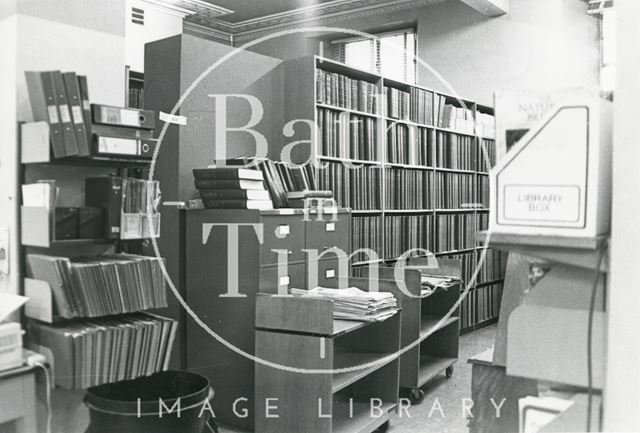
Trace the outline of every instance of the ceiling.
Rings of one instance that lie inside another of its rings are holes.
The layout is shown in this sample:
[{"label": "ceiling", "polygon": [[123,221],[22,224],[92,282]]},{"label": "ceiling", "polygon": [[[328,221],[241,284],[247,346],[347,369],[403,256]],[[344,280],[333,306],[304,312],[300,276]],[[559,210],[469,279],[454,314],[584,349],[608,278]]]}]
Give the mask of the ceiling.
[{"label": "ceiling", "polygon": [[234,12],[219,17],[219,19],[233,23],[271,15],[291,11],[296,9],[312,7],[333,0],[203,0],[209,3],[227,9]]}]

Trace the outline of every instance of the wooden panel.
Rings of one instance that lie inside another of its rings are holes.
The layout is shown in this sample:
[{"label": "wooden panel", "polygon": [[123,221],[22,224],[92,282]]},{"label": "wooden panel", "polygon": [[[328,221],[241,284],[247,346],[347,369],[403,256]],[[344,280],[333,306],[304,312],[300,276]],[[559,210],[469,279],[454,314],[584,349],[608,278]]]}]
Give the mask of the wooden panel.
[{"label": "wooden panel", "polygon": [[2,423],[22,417],[25,415],[25,396],[23,392],[23,380],[20,375],[0,380],[0,406],[2,410],[0,413],[0,423]]},{"label": "wooden panel", "polygon": [[259,295],[256,299],[256,327],[260,328],[331,336],[333,332],[333,309],[331,301],[296,297],[275,297],[268,295]]},{"label": "wooden panel", "polygon": [[[330,259],[328,260],[322,260],[315,262],[315,265],[317,270],[317,276],[318,286],[322,287],[339,288],[346,288],[348,285],[349,266],[345,263],[341,269],[339,259]],[[312,263],[311,261],[309,264],[309,272],[313,272]]]},{"label": "wooden panel", "polygon": [[[518,400],[529,395],[537,395],[537,386],[536,381],[530,379],[508,376],[504,367],[492,365],[485,362],[479,363],[469,360],[472,364],[472,398],[474,405],[471,411],[473,415],[470,420],[470,433],[508,433],[517,432],[519,428]],[[496,405],[500,405],[503,397],[505,400],[500,412],[500,417],[496,417],[496,410],[491,401],[492,398]]]},{"label": "wooden panel", "polygon": [[[330,432],[332,419],[318,416],[319,410],[324,414],[331,414],[332,406],[331,392],[332,374],[308,374],[286,371],[257,363],[255,369],[256,382],[255,387],[256,397],[255,414],[256,418],[255,429],[256,433],[269,433]],[[325,340],[325,357],[321,357],[320,338],[312,336],[275,332],[256,330],[256,354],[263,359],[283,365],[299,368],[312,369],[330,369],[333,356],[333,345],[330,339]],[[266,417],[266,403],[278,406],[272,413],[277,414],[278,418]],[[269,402],[268,398],[276,399]]]},{"label": "wooden panel", "polygon": [[[507,345],[507,371],[509,375],[533,378],[583,387],[587,387],[587,359],[588,311],[555,308],[533,305],[522,305],[513,311],[509,319]],[[604,313],[595,311],[593,319],[592,345],[593,375],[593,387],[600,389],[604,386],[605,366],[605,344],[606,318]]]},{"label": "wooden panel", "polygon": [[316,220],[311,215],[311,221],[306,222],[306,248],[318,250],[318,254],[330,248],[338,248],[349,254],[350,230],[349,222],[350,218],[350,214],[342,213],[338,215],[337,221],[332,221],[331,218],[327,217],[320,221]]}]

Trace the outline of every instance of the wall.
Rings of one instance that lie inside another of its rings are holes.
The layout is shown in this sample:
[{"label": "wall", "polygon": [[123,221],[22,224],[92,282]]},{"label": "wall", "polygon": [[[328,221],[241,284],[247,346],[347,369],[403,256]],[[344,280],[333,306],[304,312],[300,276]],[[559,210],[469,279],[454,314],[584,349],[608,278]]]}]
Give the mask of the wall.
[{"label": "wall", "polygon": [[[144,45],[149,42],[176,35],[182,33],[183,25],[183,15],[179,13],[147,3],[142,0],[126,0],[126,22],[125,26],[126,42],[126,64],[130,66],[131,70],[139,72],[144,72]],[[131,19],[131,7],[139,8],[144,10],[144,25],[134,24]]]},{"label": "wall", "polygon": [[[93,102],[120,105],[124,103],[125,48],[124,39],[125,21],[124,16],[125,0],[66,0],[63,8],[53,0],[1,0],[0,5],[0,35],[3,41],[0,58],[0,97],[2,101],[0,113],[0,224],[11,225],[12,260],[10,281],[0,280],[0,290],[19,291],[20,271],[18,267],[19,245],[17,220],[19,201],[18,187],[19,149],[17,134],[18,122],[33,120],[24,77],[24,70],[72,70],[88,76],[89,92]],[[53,432],[83,432],[88,422],[87,410],[82,404],[83,392],[69,392],[56,389],[52,396],[53,416]],[[71,193],[63,186],[72,183],[77,186],[80,174],[70,167],[58,178],[70,200],[76,199],[82,193],[77,189]],[[38,406],[39,414],[44,415],[45,409],[41,399]],[[47,172],[44,168],[38,177],[47,178]],[[38,431],[44,431],[42,418]]]},{"label": "wall", "polygon": [[[417,26],[419,57],[444,77],[462,97],[493,106],[493,93],[497,90],[540,90],[569,86],[597,86],[599,71],[599,35],[597,19],[586,15],[586,3],[581,0],[511,0],[510,13],[499,18],[488,18],[458,0],[451,0],[414,10],[401,10],[379,15],[368,15],[319,23],[324,26],[348,28],[363,31],[413,25]],[[319,42],[298,34],[263,43],[251,49],[264,54],[285,59],[319,53]],[[420,84],[452,93],[432,74],[420,66],[418,74]]]}]

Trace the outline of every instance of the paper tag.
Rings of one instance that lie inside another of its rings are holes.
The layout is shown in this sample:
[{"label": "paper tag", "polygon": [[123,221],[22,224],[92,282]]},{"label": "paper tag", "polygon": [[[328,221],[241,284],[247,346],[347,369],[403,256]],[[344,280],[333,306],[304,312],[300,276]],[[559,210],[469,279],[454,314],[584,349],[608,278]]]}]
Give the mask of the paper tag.
[{"label": "paper tag", "polygon": [[88,100],[83,100],[82,102],[83,106],[83,110],[90,110],[91,106],[90,101]]},{"label": "paper tag", "polygon": [[120,109],[120,117],[121,123],[125,125],[136,126],[140,126],[140,120],[139,116],[140,116],[138,112],[134,110]]},{"label": "paper tag", "polygon": [[278,214],[283,215],[294,215],[294,209],[278,209]]},{"label": "paper tag", "polygon": [[48,107],[49,123],[59,123],[58,114],[58,113],[57,109],[55,105],[49,105]]},{"label": "paper tag", "polygon": [[326,231],[329,232],[334,232],[335,230],[335,223],[331,222],[332,223],[326,223],[325,228]]},{"label": "paper tag", "polygon": [[72,112],[73,122],[76,124],[82,124],[83,122],[83,116],[81,107],[79,105],[75,105],[71,107]]},{"label": "paper tag", "polygon": [[71,123],[71,119],[69,110],[67,105],[61,105],[59,107],[61,123]]},{"label": "paper tag", "polygon": [[160,120],[168,123],[180,125],[185,126],[187,123],[187,119],[185,116],[177,115],[173,115],[160,111],[159,114],[159,118]]},{"label": "paper tag", "polygon": [[283,237],[288,235],[289,233],[290,235],[290,226],[288,225],[279,225],[276,229],[276,235],[279,237]]},{"label": "paper tag", "polygon": [[325,277],[328,278],[334,278],[335,276],[335,269],[329,269],[325,271]]},{"label": "paper tag", "polygon": [[288,286],[290,283],[290,278],[289,276],[279,277],[279,285],[282,286]]}]

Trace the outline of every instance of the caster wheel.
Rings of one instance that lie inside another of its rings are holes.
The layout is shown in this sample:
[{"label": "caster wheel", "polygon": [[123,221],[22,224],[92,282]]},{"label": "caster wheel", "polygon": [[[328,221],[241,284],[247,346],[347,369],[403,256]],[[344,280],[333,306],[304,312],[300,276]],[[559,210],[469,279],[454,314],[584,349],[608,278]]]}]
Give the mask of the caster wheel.
[{"label": "caster wheel", "polygon": [[409,399],[412,405],[418,404],[422,402],[424,400],[425,394],[423,390],[419,388],[412,388],[409,394]]},{"label": "caster wheel", "polygon": [[389,426],[389,421],[386,421],[386,422],[377,428],[374,432],[375,433],[384,433],[388,430]]},{"label": "caster wheel", "polygon": [[445,374],[447,378],[451,378],[453,374],[454,368],[453,370],[453,366],[446,367]]}]

